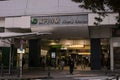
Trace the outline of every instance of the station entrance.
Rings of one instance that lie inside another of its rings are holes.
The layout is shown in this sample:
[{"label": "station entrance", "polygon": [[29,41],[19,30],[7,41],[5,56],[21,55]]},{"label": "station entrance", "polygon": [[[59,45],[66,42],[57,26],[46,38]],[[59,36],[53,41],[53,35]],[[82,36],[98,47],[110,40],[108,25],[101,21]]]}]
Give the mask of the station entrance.
[{"label": "station entrance", "polygon": [[[68,61],[71,56],[74,60],[75,64],[75,69],[82,70],[92,70],[98,67],[98,61],[99,63],[99,70],[102,69],[110,69],[110,46],[109,39],[96,39],[100,41],[100,45],[94,44],[95,40],[91,41],[91,39],[64,39],[58,40],[40,39],[34,39],[36,40],[28,41],[27,47],[24,49],[26,50],[24,54],[23,55],[24,61],[25,59],[25,64],[23,65],[23,69],[26,69],[32,67],[40,67],[45,68],[49,66],[50,66],[54,69],[62,70],[61,64],[63,60],[64,62],[64,69],[69,69],[68,65],[69,67]],[[9,66],[9,62],[8,64],[6,63],[10,61],[6,59],[6,56],[9,56],[9,51],[3,48],[0,48],[0,63],[3,63],[5,67]],[[14,65],[17,64],[17,56],[19,57],[19,54],[17,55],[14,55]],[[95,51],[95,50],[99,48],[100,48],[99,50]],[[94,47],[96,49],[93,49],[93,45]],[[15,54],[17,53],[15,50]]]},{"label": "station entrance", "polygon": [[[23,69],[26,69],[32,67],[37,67],[48,68],[46,67],[51,66],[51,68],[61,70],[63,69],[61,63],[64,62],[64,69],[69,69],[68,61],[71,56],[74,60],[75,64],[75,69],[82,70],[92,70],[96,68],[98,68],[98,66],[93,66],[93,64],[95,65],[99,62],[100,67],[99,68],[99,70],[104,69],[110,69],[110,48],[109,39],[99,39],[100,41],[100,45],[99,47],[101,51],[99,51],[99,55],[96,50],[97,50],[98,46],[95,47],[95,50],[93,49],[92,44],[90,39],[79,39],[79,40],[74,39],[54,40],[42,39],[38,40],[38,39],[33,42],[35,42],[34,46],[32,46],[27,44],[26,50],[23,56],[25,60],[25,64],[23,65]],[[0,62],[3,63],[6,68],[9,64],[5,62],[7,61],[6,59],[7,55],[9,58],[9,50],[7,53],[7,50],[3,48],[0,48]],[[17,57],[14,56],[14,65],[17,65]],[[38,47],[36,49],[36,46],[40,46]],[[32,48],[34,50],[30,50]],[[17,56],[19,57],[19,53]],[[98,44],[93,44],[96,45]],[[40,44],[39,42],[40,40]],[[15,53],[17,53],[16,51]],[[96,59],[97,57],[98,59]],[[96,60],[100,60],[98,61]],[[31,46],[31,48],[30,47]]]},{"label": "station entrance", "polygon": [[[97,65],[97,60],[100,60],[98,61],[100,65],[100,69],[110,69],[110,50],[109,50],[110,48],[109,39],[98,39],[100,40],[100,44],[99,48],[100,48],[98,53],[95,50],[94,53],[96,54],[92,54],[93,52],[91,46],[92,48],[91,44],[91,40],[89,39],[67,39],[57,40],[53,40],[41,39],[40,42],[41,42],[40,44],[39,51],[40,49],[39,58],[37,54],[35,58],[34,57],[35,53],[31,55],[33,56],[31,57],[33,58],[29,59],[30,58],[30,54],[34,52],[29,53],[26,55],[25,53],[25,59],[28,59],[26,64],[25,65],[27,64],[28,67],[34,67],[35,62],[34,61],[40,66],[36,66],[38,67],[42,67],[44,68],[50,66],[54,69],[62,70],[63,69],[62,66],[63,65],[62,62],[64,62],[64,69],[69,69],[69,65],[68,61],[69,63],[69,59],[71,56],[74,60],[75,64],[75,69],[82,70],[90,70],[95,67],[96,68],[93,64]],[[98,47],[98,45],[96,44],[93,46],[97,45],[96,50]],[[97,56],[97,58],[99,58],[100,59],[93,58]],[[98,54],[99,52],[101,54]],[[39,59],[36,58],[38,57]],[[34,64],[33,65],[32,63],[34,63]]]},{"label": "station entrance", "polygon": [[[88,39],[80,40],[74,40],[70,39],[72,40],[68,39],[70,40],[66,40],[52,41],[50,44],[49,54],[48,56],[52,59],[51,66],[52,66],[56,67],[57,65],[57,68],[61,70],[62,68],[63,70],[62,66],[64,65],[65,68],[63,69],[67,69],[69,65],[69,59],[72,58],[73,58],[74,62],[74,65],[75,69],[86,70],[90,70],[90,41]],[[65,62],[64,63],[64,64],[61,63]]]}]

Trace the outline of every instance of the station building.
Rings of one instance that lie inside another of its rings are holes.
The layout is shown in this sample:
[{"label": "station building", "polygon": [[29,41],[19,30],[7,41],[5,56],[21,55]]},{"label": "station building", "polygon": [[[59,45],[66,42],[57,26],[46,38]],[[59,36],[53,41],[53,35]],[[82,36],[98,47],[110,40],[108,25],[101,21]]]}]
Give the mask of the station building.
[{"label": "station building", "polygon": [[[26,60],[27,66],[28,67],[41,67],[44,65],[48,66],[47,65],[47,60],[51,59],[51,64],[53,67],[52,63],[57,65],[59,59],[64,59],[66,62],[66,66],[67,64],[67,60],[70,56],[74,58],[77,63],[77,65],[80,65],[79,60],[80,62],[82,57],[88,59],[89,63],[90,70],[100,70],[104,68],[106,66],[111,70],[119,69],[120,67],[120,33],[119,29],[115,25],[117,21],[116,19],[117,13],[113,13],[112,11],[108,10],[107,15],[106,17],[102,17],[103,20],[97,27],[94,23],[96,22],[95,17],[99,17],[99,15],[88,10],[82,9],[78,7],[79,3],[72,2],[71,0],[42,0],[44,1],[38,0],[9,0],[7,1],[0,1],[0,33],[5,32],[26,33],[36,32],[47,33],[52,33],[49,35],[33,37],[29,37],[25,38],[25,42],[26,44],[24,46],[25,52],[24,56]],[[0,62],[6,66],[10,65],[9,64],[9,55],[11,48],[10,48],[12,44],[8,44],[10,40],[6,40],[4,43],[1,39],[0,46],[0,55],[1,60]],[[15,37],[14,47],[12,47],[12,62],[16,67],[17,63],[17,59],[18,55],[17,49],[19,48],[19,39]]]}]

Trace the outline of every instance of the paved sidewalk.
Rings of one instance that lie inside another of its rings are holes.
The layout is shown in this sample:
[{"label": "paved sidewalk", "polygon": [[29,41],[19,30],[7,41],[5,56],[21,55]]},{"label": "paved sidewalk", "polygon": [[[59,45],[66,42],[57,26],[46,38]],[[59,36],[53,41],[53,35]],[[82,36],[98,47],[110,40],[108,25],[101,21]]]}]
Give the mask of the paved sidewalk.
[{"label": "paved sidewalk", "polygon": [[118,71],[108,71],[108,72],[109,73],[105,74],[106,72],[104,71],[94,71],[90,70],[92,71],[87,71],[75,70],[73,75],[71,75],[69,74],[69,70],[62,70],[64,71],[60,70],[51,70],[49,75],[48,71],[49,72],[48,70],[33,69],[31,70],[24,70],[23,74],[20,78],[16,72],[15,72],[11,75],[5,74],[2,76],[0,76],[0,80],[9,80],[7,79],[12,80],[22,80],[20,79],[25,80],[104,80],[106,79],[111,80],[109,79],[113,80],[117,80],[115,79],[111,79],[114,78],[116,74],[119,74],[120,76],[120,72]]}]

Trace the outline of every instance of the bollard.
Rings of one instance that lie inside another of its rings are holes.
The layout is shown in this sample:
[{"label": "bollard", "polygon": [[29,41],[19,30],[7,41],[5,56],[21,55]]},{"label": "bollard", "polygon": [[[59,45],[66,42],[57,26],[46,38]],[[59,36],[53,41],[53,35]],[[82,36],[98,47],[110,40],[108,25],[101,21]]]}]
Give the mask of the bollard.
[{"label": "bollard", "polygon": [[1,75],[3,78],[3,64],[1,64]]}]

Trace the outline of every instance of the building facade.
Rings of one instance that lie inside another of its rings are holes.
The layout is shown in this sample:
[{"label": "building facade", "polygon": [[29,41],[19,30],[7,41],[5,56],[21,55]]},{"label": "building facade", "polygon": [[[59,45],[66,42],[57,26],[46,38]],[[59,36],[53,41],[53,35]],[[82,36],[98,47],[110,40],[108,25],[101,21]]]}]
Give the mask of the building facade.
[{"label": "building facade", "polygon": [[[46,51],[50,52],[48,53],[56,52],[59,57],[60,52],[59,52],[58,48],[53,48],[53,43],[52,45],[52,49],[50,46],[49,50],[47,44],[47,50],[43,43],[46,41],[42,39],[47,39],[47,43],[49,41],[53,42],[56,41],[58,46],[58,44],[63,44],[60,48],[66,48],[68,49],[68,53],[77,53],[85,54],[89,55],[90,59],[90,66],[91,70],[101,70],[102,67],[107,64],[110,70],[119,69],[120,65],[119,54],[118,55],[119,51],[120,44],[119,40],[120,40],[118,31],[116,30],[116,35],[118,34],[118,36],[113,36],[113,28],[116,28],[115,23],[116,25],[116,16],[119,14],[108,11],[108,12],[106,17],[103,17],[103,22],[99,23],[97,27],[94,23],[96,22],[94,18],[99,16],[100,15],[91,12],[91,11],[79,8],[78,5],[80,4],[76,3],[75,3],[70,0],[46,0],[42,1],[38,0],[10,0],[6,1],[1,1],[0,4],[0,31],[3,32],[17,32],[21,33],[36,32],[48,32],[52,33],[52,34],[48,36],[44,36],[35,38],[30,38],[26,40],[28,40],[29,48],[29,56],[28,63],[29,67],[38,67],[43,64],[39,62],[41,59],[41,55],[42,53],[46,53]],[[5,43],[1,42],[0,46],[5,48],[1,54],[5,54],[5,50],[10,47],[10,45]],[[107,63],[103,63],[105,61],[102,61],[103,57],[107,57],[108,61]],[[79,47],[81,44],[84,45],[84,49]],[[68,43],[64,41],[72,42],[73,43]],[[44,49],[43,52],[39,51],[43,49]],[[9,54],[9,48],[8,50],[7,54],[8,52]],[[86,55],[81,55],[84,56]]]}]

